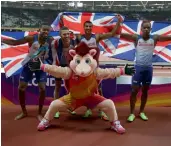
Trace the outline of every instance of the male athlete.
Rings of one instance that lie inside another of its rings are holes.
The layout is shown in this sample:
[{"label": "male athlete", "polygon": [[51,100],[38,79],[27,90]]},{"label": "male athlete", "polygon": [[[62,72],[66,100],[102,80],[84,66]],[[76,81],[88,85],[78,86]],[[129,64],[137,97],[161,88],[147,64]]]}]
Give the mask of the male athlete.
[{"label": "male athlete", "polygon": [[[76,43],[73,39],[70,38],[70,32],[68,28],[66,27],[62,27],[60,30],[60,38],[55,39],[52,43],[52,48],[53,65],[59,65],[63,67],[68,66],[68,62],[66,61],[66,57],[69,50],[70,49],[75,47]],[[62,79],[60,78],[56,78],[55,81],[54,99],[54,100],[59,98],[59,94],[62,82]],[[55,115],[55,118],[59,118],[60,114],[58,111]],[[75,114],[75,112],[71,112],[70,110],[71,114]]]},{"label": "male athlete", "polygon": [[125,34],[121,34],[121,37],[134,41],[136,47],[136,51],[135,58],[136,56],[135,67],[136,71],[132,78],[132,89],[130,99],[130,114],[127,120],[127,121],[132,122],[134,121],[135,117],[134,112],[136,100],[136,97],[139,91],[140,87],[142,87],[142,90],[141,103],[139,115],[142,120],[146,121],[149,119],[148,118],[144,112],[144,110],[147,100],[148,95],[148,91],[150,87],[153,75],[153,69],[152,62],[153,52],[156,45],[157,41],[167,41],[171,40],[171,36],[164,36],[156,35],[152,36],[150,35],[151,27],[151,23],[148,21],[144,21],[142,24],[142,35],[139,35],[141,36],[135,34],[133,35]]},{"label": "male athlete", "polygon": [[28,85],[28,83],[33,77],[33,73],[35,73],[37,84],[38,82],[39,92],[40,90],[39,104],[38,115],[37,117],[40,121],[42,117],[42,110],[45,98],[45,94],[46,78],[46,73],[40,70],[32,71],[28,68],[29,62],[36,61],[36,57],[41,57],[42,61],[44,62],[45,59],[48,58],[48,49],[49,41],[53,40],[52,39],[51,37],[48,37],[49,32],[51,27],[43,25],[40,30],[40,32],[38,35],[28,36],[18,40],[2,40],[3,43],[14,46],[23,44],[28,43],[29,45],[29,53],[25,60],[26,61],[23,67],[23,69],[20,76],[18,91],[19,91],[19,98],[20,104],[22,111],[22,113],[17,116],[16,116],[15,120],[17,120],[27,117],[27,112],[25,102],[25,91]]},{"label": "male athlete", "polygon": [[[84,42],[90,47],[97,47],[99,42],[102,40],[107,39],[111,37],[114,37],[116,33],[120,26],[120,24],[122,20],[121,21],[121,16],[119,15],[118,16],[117,15],[118,21],[116,25],[112,30],[112,31],[107,33],[101,34],[92,34],[92,31],[93,25],[91,21],[86,21],[84,24],[84,30],[85,34],[81,35],[77,35],[76,37],[78,42]],[[99,111],[99,115],[102,119],[107,120],[108,120],[108,118],[104,112],[103,111]],[[91,116],[92,114],[91,110],[89,109],[88,109],[85,114],[84,116],[85,118]],[[98,90],[99,94],[101,94],[102,96],[102,91],[100,83],[102,82],[100,80],[99,82],[99,86]]]}]

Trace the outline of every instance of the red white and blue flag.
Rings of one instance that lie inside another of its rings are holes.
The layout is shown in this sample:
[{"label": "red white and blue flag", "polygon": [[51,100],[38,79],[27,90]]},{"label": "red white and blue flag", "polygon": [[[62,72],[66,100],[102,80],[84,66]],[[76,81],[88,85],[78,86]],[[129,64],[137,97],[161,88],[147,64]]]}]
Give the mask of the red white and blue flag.
[{"label": "red white and blue flag", "polygon": [[[51,26],[54,30],[58,31],[61,26],[60,20],[62,14],[62,19],[65,26],[69,27],[69,29],[75,33],[84,33],[83,26],[84,22],[88,20],[92,22],[94,26],[93,29],[93,33],[105,33],[111,31],[117,21],[116,14],[112,13],[88,13],[66,12],[59,15],[55,20]],[[135,47],[133,42],[124,39],[119,37],[114,37],[102,41],[99,43],[99,47],[103,55],[123,60],[134,61],[135,57]],[[12,46],[1,43],[1,60],[7,77],[20,73],[22,69],[21,63],[28,53],[28,44],[21,45],[17,46]],[[165,42],[158,42],[155,48],[153,59],[153,62],[167,62],[171,63],[171,41]],[[151,21],[152,27],[151,35],[157,34],[166,36],[171,34],[171,23],[163,22],[157,22]],[[122,32],[132,34],[141,34],[141,25],[142,21],[138,21],[124,21],[122,28]],[[20,39],[25,36],[35,34],[35,32],[2,32],[1,38],[12,39]],[[57,32],[53,32],[49,34],[54,37],[58,36],[60,34]],[[122,17],[123,21],[124,19],[123,15]]]},{"label": "red white and blue flag", "polygon": [[[61,18],[63,22],[63,25],[67,27],[72,31],[75,33],[83,34],[84,30],[83,25],[85,21],[90,21],[93,23],[93,27],[92,32],[95,33],[105,33],[111,31],[114,26],[118,20],[117,21],[116,15],[118,14],[114,13],[99,13],[69,12],[63,12],[65,13],[59,15],[51,25],[54,30],[59,30],[61,23],[58,23]],[[128,40],[119,37],[111,38],[104,40],[103,40],[99,43],[99,47],[101,51],[102,54],[106,56],[123,60],[134,61],[135,57],[135,48],[134,43]],[[168,42],[158,42],[156,46],[154,51],[153,62],[171,62],[171,41],[166,41]],[[151,32],[151,36],[156,34],[165,36],[170,35],[171,35],[171,23],[167,22],[157,22],[151,21],[152,28]],[[141,35],[141,27],[142,21],[139,21],[135,20],[131,21],[125,20],[122,26],[122,32],[124,33]],[[124,16],[121,16],[122,20],[124,20]]]},{"label": "red white and blue flag", "polygon": [[[25,57],[27,56],[29,49],[28,43],[21,45],[13,46],[5,44],[1,42],[1,62],[3,66],[6,76],[7,77],[9,77],[13,75],[19,74],[22,70],[23,67],[22,64],[21,64]],[[37,32],[2,32],[1,37],[1,39],[17,40],[29,35],[33,35],[39,33]],[[57,32],[53,32],[49,34],[55,37],[59,35],[59,33]]]}]

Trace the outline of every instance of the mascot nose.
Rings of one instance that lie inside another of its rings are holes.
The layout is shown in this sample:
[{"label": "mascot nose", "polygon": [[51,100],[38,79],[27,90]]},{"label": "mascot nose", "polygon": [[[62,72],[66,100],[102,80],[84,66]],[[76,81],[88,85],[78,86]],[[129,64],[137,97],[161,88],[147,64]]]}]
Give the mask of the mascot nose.
[{"label": "mascot nose", "polygon": [[85,72],[81,71],[81,75],[84,75],[84,73]]}]

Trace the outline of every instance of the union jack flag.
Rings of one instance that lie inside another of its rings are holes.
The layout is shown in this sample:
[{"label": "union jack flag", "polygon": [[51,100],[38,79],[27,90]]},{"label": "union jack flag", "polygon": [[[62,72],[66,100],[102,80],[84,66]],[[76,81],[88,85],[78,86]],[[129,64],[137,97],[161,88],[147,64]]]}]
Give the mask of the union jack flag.
[{"label": "union jack flag", "polygon": [[[59,29],[61,25],[60,20],[62,20],[62,24],[70,29],[74,34],[79,33],[83,34],[84,32],[84,28],[83,28],[85,20],[86,21],[90,21],[94,24],[93,25],[92,33],[103,33],[108,32],[113,29],[113,28],[118,20],[119,19],[115,16],[119,15],[115,13],[89,13],[81,12],[83,13],[73,12],[65,12],[61,14],[55,19],[51,26],[55,31],[59,30]],[[124,20],[124,18],[125,17],[121,16],[121,19]]]},{"label": "union jack flag", "polygon": [[[57,25],[56,20],[61,20],[61,15],[62,17],[63,25],[67,27],[72,31],[76,33],[84,34],[83,25],[86,20],[87,21],[91,21],[93,24],[93,28],[92,32],[95,33],[105,33],[111,31],[111,30],[116,23],[117,21],[116,14],[108,13],[85,13],[69,12],[65,12],[56,18],[59,18],[55,20],[51,26],[55,30],[60,29],[59,24]],[[119,34],[117,37],[113,38],[106,39],[99,42],[99,47],[102,55],[106,56],[123,60],[134,61],[135,59],[135,47],[134,43],[129,40],[125,40],[125,39],[119,37]],[[154,51],[153,62],[171,62],[171,41],[166,41],[168,42],[158,42],[156,46]],[[171,35],[171,25],[170,23],[162,22],[157,22],[151,21],[152,28],[151,35],[155,35],[155,34],[167,36],[165,35]],[[136,34],[140,35],[141,33],[141,27],[142,21],[125,21],[122,25],[122,32],[125,33],[132,34]],[[124,20],[124,16],[121,16],[123,20]],[[59,27],[55,27],[56,25]]]},{"label": "union jack flag", "polygon": [[[135,57],[135,48],[134,43],[128,40],[121,38],[120,37],[118,45],[112,57],[124,60],[134,61]],[[171,62],[171,41],[167,41],[163,42],[157,42],[156,46],[154,50],[153,57],[153,62]],[[166,23],[158,22],[151,21],[150,24],[151,22],[152,29],[150,34],[153,35],[160,35],[164,36],[171,35],[171,25],[170,23]],[[141,27],[142,21],[125,21],[122,26],[122,33],[135,34],[140,35],[141,33]]]},{"label": "union jack flag", "polygon": [[[9,77],[13,75],[19,74],[22,70],[23,67],[22,64],[21,64],[25,57],[27,56],[29,49],[28,43],[22,45],[14,46],[9,45],[2,43],[1,44],[1,62],[3,65],[6,76],[7,77]],[[2,32],[1,37],[1,39],[17,40],[29,35],[33,35],[39,33],[37,32]],[[55,37],[59,35],[59,33],[57,32],[51,32],[50,35]]]}]

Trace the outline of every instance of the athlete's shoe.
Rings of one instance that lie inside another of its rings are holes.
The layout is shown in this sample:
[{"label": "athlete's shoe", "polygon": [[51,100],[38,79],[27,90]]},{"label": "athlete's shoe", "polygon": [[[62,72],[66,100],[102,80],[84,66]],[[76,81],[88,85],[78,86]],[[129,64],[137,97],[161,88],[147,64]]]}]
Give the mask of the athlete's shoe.
[{"label": "athlete's shoe", "polygon": [[88,109],[85,113],[83,117],[86,118],[87,118],[91,116],[92,116],[92,112],[91,109]]},{"label": "athlete's shoe", "polygon": [[134,114],[130,114],[127,120],[129,122],[133,122],[135,119],[135,115]]},{"label": "athlete's shoe", "polygon": [[56,112],[55,116],[53,117],[57,119],[60,117],[60,112]]},{"label": "athlete's shoe", "polygon": [[109,121],[109,119],[107,115],[102,111],[99,111],[99,117],[104,120],[107,121]]},{"label": "athlete's shoe", "polygon": [[148,117],[144,114],[146,113],[141,112],[139,115],[142,120],[147,121],[148,119]]}]

